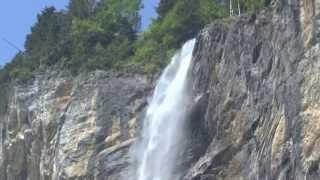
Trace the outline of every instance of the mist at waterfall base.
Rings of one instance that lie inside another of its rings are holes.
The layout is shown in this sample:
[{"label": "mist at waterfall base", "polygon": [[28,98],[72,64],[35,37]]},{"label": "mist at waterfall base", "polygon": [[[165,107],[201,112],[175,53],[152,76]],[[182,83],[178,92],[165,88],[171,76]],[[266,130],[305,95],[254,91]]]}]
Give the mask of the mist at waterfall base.
[{"label": "mist at waterfall base", "polygon": [[181,141],[183,137],[183,125],[185,118],[186,110],[188,102],[186,84],[187,86],[187,76],[191,63],[193,49],[196,41],[193,39],[185,43],[180,51],[175,54],[170,63],[165,69],[157,83],[154,93],[146,113],[143,124],[142,133],[134,147],[134,155],[137,163],[137,167],[135,171],[135,176],[134,180],[174,180],[179,179],[179,173],[175,172],[177,163],[179,161],[178,154],[183,148]]}]

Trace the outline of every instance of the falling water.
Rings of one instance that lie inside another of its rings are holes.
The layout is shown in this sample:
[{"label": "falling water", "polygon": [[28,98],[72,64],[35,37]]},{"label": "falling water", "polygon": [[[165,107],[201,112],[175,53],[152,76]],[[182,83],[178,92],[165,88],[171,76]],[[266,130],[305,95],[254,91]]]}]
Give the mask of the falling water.
[{"label": "falling water", "polygon": [[172,180],[177,179],[177,174],[173,172],[175,168],[175,164],[177,161],[177,154],[181,148],[180,138],[183,133],[182,123],[184,119],[187,104],[186,91],[186,79],[189,67],[191,63],[192,53],[195,44],[195,40],[189,40],[183,47],[172,59],[170,64],[166,68],[160,78],[156,87],[151,103],[148,108],[144,122],[143,132],[139,149],[140,149],[138,157],[139,161],[137,176],[136,180]]}]

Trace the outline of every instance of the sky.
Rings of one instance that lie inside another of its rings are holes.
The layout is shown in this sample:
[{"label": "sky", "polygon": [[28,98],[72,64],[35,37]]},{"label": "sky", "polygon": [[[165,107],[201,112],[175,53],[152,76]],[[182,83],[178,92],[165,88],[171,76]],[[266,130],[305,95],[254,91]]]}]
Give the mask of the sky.
[{"label": "sky", "polygon": [[[37,18],[37,14],[41,12],[46,6],[55,6],[56,9],[61,10],[66,9],[68,4],[69,0],[1,0],[0,5],[0,65],[2,66],[11,60],[18,51],[17,48],[23,51],[24,49],[24,44],[26,37],[26,35],[30,33],[30,29],[35,22]],[[159,0],[144,0],[144,9],[141,10],[142,20],[142,29],[145,29],[150,24],[152,17],[156,17],[155,6],[158,4]],[[12,45],[17,47],[15,49]]]}]

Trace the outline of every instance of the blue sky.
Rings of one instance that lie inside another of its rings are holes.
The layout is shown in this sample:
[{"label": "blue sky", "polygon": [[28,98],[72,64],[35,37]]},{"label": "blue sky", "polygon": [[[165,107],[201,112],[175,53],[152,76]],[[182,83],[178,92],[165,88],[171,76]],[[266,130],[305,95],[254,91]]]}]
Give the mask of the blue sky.
[{"label": "blue sky", "polygon": [[[18,51],[14,48],[9,45],[4,39],[9,41],[20,49],[24,51],[24,44],[26,35],[30,33],[30,28],[36,21],[37,14],[41,12],[41,10],[47,6],[55,6],[59,10],[65,9],[68,4],[69,0],[2,0],[0,3],[0,65],[3,65],[11,60]],[[144,8],[141,12],[142,18],[142,28],[145,29],[151,21],[151,18],[156,16],[154,7],[157,5],[159,0],[144,0]]]}]

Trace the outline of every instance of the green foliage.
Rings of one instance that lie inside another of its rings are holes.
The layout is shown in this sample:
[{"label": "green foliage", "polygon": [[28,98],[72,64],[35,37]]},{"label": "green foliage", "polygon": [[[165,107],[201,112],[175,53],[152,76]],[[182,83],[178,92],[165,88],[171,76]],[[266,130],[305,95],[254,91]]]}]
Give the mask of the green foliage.
[{"label": "green foliage", "polygon": [[230,0],[228,3],[228,7],[232,2],[232,6],[234,11],[234,15],[238,15],[238,4],[240,7],[241,14],[248,13],[252,13],[257,11],[266,6],[270,4],[271,0]]},{"label": "green foliage", "polygon": [[[220,3],[222,0],[160,0],[159,4],[157,8],[158,16],[147,30],[138,35],[140,27],[140,18],[139,11],[141,8],[141,0],[71,0],[68,11],[57,12],[53,7],[46,8],[38,15],[36,24],[31,28],[31,32],[27,37],[25,45],[25,52],[18,53],[12,61],[4,67],[0,69],[0,84],[6,82],[17,79],[25,81],[31,78],[34,71],[40,71],[51,66],[55,66],[68,69],[75,74],[84,71],[89,71],[97,69],[102,69],[115,68],[135,64],[143,65],[146,72],[153,72],[165,66],[170,58],[183,42],[196,36],[200,29],[214,20],[229,16],[229,8],[228,3]],[[246,12],[255,11],[266,4],[271,0],[239,0],[241,9]],[[233,0],[234,4],[238,0]]]},{"label": "green foliage", "polygon": [[57,65],[68,69],[75,73],[86,70],[111,68],[115,65],[119,64],[118,61],[124,61],[130,57],[133,53],[133,43],[137,38],[137,34],[140,27],[140,20],[139,11],[141,7],[141,0],[71,0],[69,6],[69,11],[65,12],[58,12],[52,7],[45,8],[38,16],[36,24],[32,27],[31,32],[27,37],[25,45],[26,51],[17,55],[12,62],[5,66],[0,72],[0,81],[4,82],[16,79],[30,78],[33,70],[40,70],[49,66]]},{"label": "green foliage", "polygon": [[200,8],[199,10],[201,19],[204,24],[207,24],[217,19],[222,18],[227,16],[228,14],[224,7],[223,6],[219,4],[214,1],[210,0],[200,0]]},{"label": "green foliage", "polygon": [[85,65],[86,65],[85,68],[89,70],[99,69],[103,69],[106,67],[111,67],[115,66],[123,60],[125,60],[128,58],[128,54],[131,54],[131,46],[129,40],[124,38],[118,38],[113,41],[113,43],[105,47],[104,48],[101,44],[97,44],[95,47],[95,56],[90,57],[88,61]]},{"label": "green foliage", "polygon": [[97,10],[97,12],[95,20],[96,20],[101,23],[104,29],[108,29],[115,33],[133,38],[136,36],[136,32],[137,32],[139,28],[140,20],[139,11],[141,7],[141,0],[109,0],[105,1],[102,1],[102,2]]},{"label": "green foliage", "polygon": [[15,79],[19,79],[21,81],[26,81],[33,77],[31,70],[27,68],[21,67],[22,68],[17,68],[13,69],[10,73],[10,77],[14,78]]},{"label": "green foliage", "polygon": [[100,3],[94,12],[89,18],[83,19],[75,16],[72,21],[70,33],[72,44],[72,50],[70,60],[70,62],[67,62],[67,67],[71,68],[75,73],[80,70],[86,70],[110,68],[118,63],[118,61],[123,61],[132,55],[132,44],[136,39],[140,21],[139,11],[141,7],[141,3],[140,0],[107,0],[99,2]]},{"label": "green foliage", "polygon": [[69,4],[69,15],[72,17],[80,18],[81,19],[85,19],[89,17],[92,13],[94,8],[95,1],[93,0],[71,0]]},{"label": "green foliage", "polygon": [[18,53],[14,58],[11,63],[6,65],[3,69],[0,70],[0,82],[2,83],[7,82],[13,79],[18,79],[22,81],[25,81],[33,77],[32,74],[33,69],[34,71],[34,66],[32,63],[32,61],[28,60],[26,55],[22,53]]},{"label": "green foliage", "polygon": [[[0,103],[0,114],[2,114],[8,111],[7,110],[9,104],[9,100],[10,88],[7,83],[1,83],[0,86],[0,92],[1,96]],[[1,70],[0,72],[0,77],[1,75]],[[2,70],[1,67],[0,69]]]},{"label": "green foliage", "polygon": [[47,63],[46,61],[40,61],[43,60],[57,61],[60,57],[54,57],[58,54],[54,51],[58,44],[60,40],[64,37],[66,33],[66,28],[65,15],[60,12],[56,12],[53,7],[49,7],[44,9],[40,15],[38,15],[38,20],[36,24],[32,27],[31,32],[27,37],[25,45],[26,51],[32,60],[35,66],[40,66],[41,62],[43,65]]},{"label": "green foliage", "polygon": [[167,12],[169,12],[172,8],[176,2],[176,0],[161,0],[158,5],[157,9],[156,9],[159,16],[161,18],[167,14]]},{"label": "green foliage", "polygon": [[266,5],[268,4],[268,0],[245,0],[240,2],[242,2],[242,8],[244,12],[251,12],[256,11],[262,8]]},{"label": "green foliage", "polygon": [[8,70],[4,68],[1,68],[0,71],[0,84],[6,82],[10,81],[10,78]]},{"label": "green foliage", "polygon": [[144,64],[147,72],[158,69],[165,65],[168,59],[172,56],[174,51],[181,46],[183,42],[194,37],[204,25],[209,23],[216,19],[221,18],[227,15],[226,9],[215,1],[211,0],[161,0],[157,11],[159,14],[159,18],[155,20],[147,31],[143,33],[142,37],[139,41],[135,43],[135,56],[132,58],[133,62]]},{"label": "green foliage", "polygon": [[[221,19],[229,16],[229,1],[225,1],[225,3],[221,3],[221,1],[215,0],[161,0],[157,9],[159,16],[152,24],[148,30],[142,34],[142,38],[135,43],[134,48],[135,53],[132,59],[132,62],[144,64],[145,68],[147,72],[158,69],[165,65],[167,63],[167,59],[172,56],[173,52],[182,45],[182,43],[192,38],[207,24],[217,19]],[[242,13],[251,12],[255,11],[267,5],[269,0],[239,0],[239,3]],[[238,0],[232,0],[233,6],[235,9],[237,6]],[[226,20],[225,22],[230,22],[230,20]]]}]

